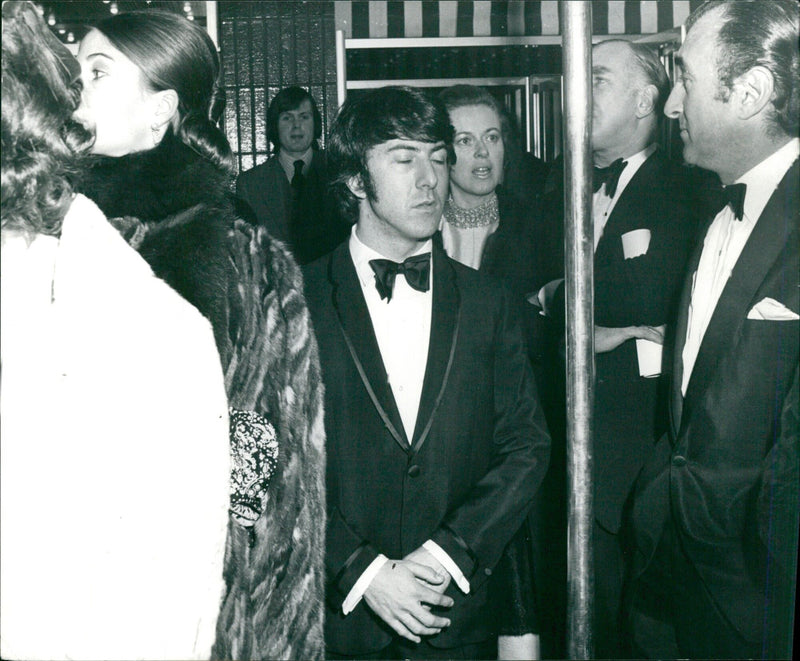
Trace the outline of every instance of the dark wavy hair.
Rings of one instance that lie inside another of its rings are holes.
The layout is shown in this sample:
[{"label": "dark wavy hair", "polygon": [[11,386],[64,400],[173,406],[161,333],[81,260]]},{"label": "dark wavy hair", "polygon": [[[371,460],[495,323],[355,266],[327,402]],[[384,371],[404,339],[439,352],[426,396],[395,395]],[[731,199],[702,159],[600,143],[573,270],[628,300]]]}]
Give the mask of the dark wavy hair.
[{"label": "dark wavy hair", "polygon": [[2,7],[2,143],[0,150],[2,165],[2,189],[0,193],[1,229],[12,229],[31,234],[59,235],[64,217],[72,201],[74,181],[93,140],[93,135],[71,117],[80,102],[79,64],[48,29],[32,4],[28,2],[5,2]]},{"label": "dark wavy hair", "polygon": [[717,72],[720,83],[720,98],[725,100],[730,93],[734,80],[754,66],[763,66],[771,72],[774,80],[774,87],[770,123],[774,133],[782,132],[791,136],[797,136],[800,113],[800,103],[798,87],[800,79],[800,50],[798,46],[800,15],[800,5],[794,0],[740,0],[734,1],[710,0],[695,10],[686,21],[687,31],[704,15],[717,8],[722,7],[721,23],[717,39]]},{"label": "dark wavy hair", "polygon": [[374,190],[367,166],[367,158],[369,150],[382,143],[395,139],[403,139],[435,143],[444,142],[451,163],[453,158],[453,131],[445,106],[440,100],[417,88],[398,86],[387,86],[356,95],[350,95],[340,109],[332,125],[327,144],[327,154],[329,170],[332,174],[330,189],[339,205],[342,217],[355,221],[358,216],[359,200],[349,189],[347,183],[352,176],[360,176],[367,196],[374,200]]},{"label": "dark wavy hair", "polygon": [[225,103],[225,92],[220,83],[220,66],[218,54],[212,40],[202,27],[175,13],[158,10],[142,10],[117,14],[102,20],[94,26],[121,52],[139,68],[152,91],[174,90],[178,96],[179,124],[175,134],[187,146],[222,169],[233,172],[234,161],[230,146],[219,125]]},{"label": "dark wavy hair", "polygon": [[279,152],[281,148],[279,140],[278,122],[280,115],[284,112],[295,110],[306,100],[310,101],[314,124],[314,139],[312,143],[313,149],[319,149],[318,142],[322,134],[322,119],[315,100],[307,90],[297,86],[290,86],[279,91],[271,101],[267,113],[267,138],[273,145],[275,154]]}]

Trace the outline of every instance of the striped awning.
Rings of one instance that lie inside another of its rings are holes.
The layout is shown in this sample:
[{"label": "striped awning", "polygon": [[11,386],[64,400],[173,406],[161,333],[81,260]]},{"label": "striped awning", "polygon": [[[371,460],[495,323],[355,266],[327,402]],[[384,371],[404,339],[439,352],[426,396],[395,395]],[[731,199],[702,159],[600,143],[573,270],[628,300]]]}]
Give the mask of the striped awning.
[{"label": "striped awning", "polygon": [[[560,34],[557,0],[513,0],[505,1],[483,0],[335,0],[335,16],[336,30],[344,30],[346,38],[390,38],[508,36],[536,36]],[[694,7],[700,4],[702,0],[593,0],[593,34],[653,34],[681,25]]]}]

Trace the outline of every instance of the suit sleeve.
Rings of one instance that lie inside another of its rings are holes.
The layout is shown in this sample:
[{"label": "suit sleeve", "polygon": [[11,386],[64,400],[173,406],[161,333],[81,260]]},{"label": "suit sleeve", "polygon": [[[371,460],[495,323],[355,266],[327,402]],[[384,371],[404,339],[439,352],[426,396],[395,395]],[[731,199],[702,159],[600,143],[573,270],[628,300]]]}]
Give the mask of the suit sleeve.
[{"label": "suit sleeve", "polygon": [[337,507],[328,511],[328,519],[326,531],[326,550],[325,559],[326,581],[329,586],[335,588],[335,592],[331,590],[326,591],[326,596],[335,608],[339,608],[359,578],[380,553],[371,543],[358,535],[346,522]]},{"label": "suit sleeve", "polygon": [[243,172],[237,176],[235,184],[236,195],[245,201],[249,201],[249,194],[250,192],[248,183],[250,178],[251,178],[248,172]]},{"label": "suit sleeve", "polygon": [[768,555],[772,579],[768,584],[766,623],[769,631],[766,638],[774,648],[770,650],[767,657],[781,658],[791,654],[793,604],[795,599],[798,543],[798,514],[800,507],[800,392],[798,385],[798,374],[800,370],[796,365],[792,385],[784,398],[775,444],[767,455],[762,467],[761,483],[758,496],[758,536]]},{"label": "suit sleeve", "polygon": [[505,547],[520,527],[532,504],[534,495],[545,473],[549,459],[550,439],[536,392],[518,321],[509,304],[504,290],[499,290],[494,343],[494,385],[495,423],[493,441],[494,453],[488,472],[476,484],[464,502],[447,516],[432,538],[459,566],[473,589],[477,589],[491,574]]}]

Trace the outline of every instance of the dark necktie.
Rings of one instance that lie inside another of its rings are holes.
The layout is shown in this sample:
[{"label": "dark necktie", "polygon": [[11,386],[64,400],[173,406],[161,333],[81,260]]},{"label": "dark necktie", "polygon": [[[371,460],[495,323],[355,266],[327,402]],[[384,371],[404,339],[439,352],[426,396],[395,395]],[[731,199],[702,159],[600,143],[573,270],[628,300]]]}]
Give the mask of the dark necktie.
[{"label": "dark necktie", "polygon": [[304,176],[302,172],[304,165],[304,161],[300,159],[293,161],[294,173],[291,182],[292,191],[296,197],[299,193],[304,180]]},{"label": "dark necktie", "polygon": [[736,220],[742,220],[743,216],[743,209],[746,192],[746,184],[739,183],[712,189],[709,194],[711,211],[715,216],[727,206],[730,206],[734,214]]},{"label": "dark necktie", "polygon": [[395,279],[398,274],[403,274],[410,287],[418,291],[424,292],[429,290],[431,253],[429,252],[407,258],[401,264],[387,259],[378,259],[370,260],[369,264],[375,274],[375,280],[376,288],[382,299],[391,300]]},{"label": "dark necktie", "polygon": [[597,193],[605,182],[605,193],[608,197],[613,198],[616,191],[619,178],[627,163],[620,158],[604,168],[599,168],[595,167],[593,170],[593,192]]}]

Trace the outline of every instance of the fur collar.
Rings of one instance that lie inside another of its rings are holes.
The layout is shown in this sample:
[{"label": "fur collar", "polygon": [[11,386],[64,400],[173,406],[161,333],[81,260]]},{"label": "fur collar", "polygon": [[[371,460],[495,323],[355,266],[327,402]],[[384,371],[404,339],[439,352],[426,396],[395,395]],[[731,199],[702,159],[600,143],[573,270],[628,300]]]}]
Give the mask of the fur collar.
[{"label": "fur collar", "polygon": [[209,162],[168,132],[160,144],[152,150],[116,157],[97,157],[87,172],[81,185],[81,191],[95,202],[109,218],[131,216],[146,222],[158,222],[198,204],[219,205],[230,191],[231,179],[229,175]]}]

